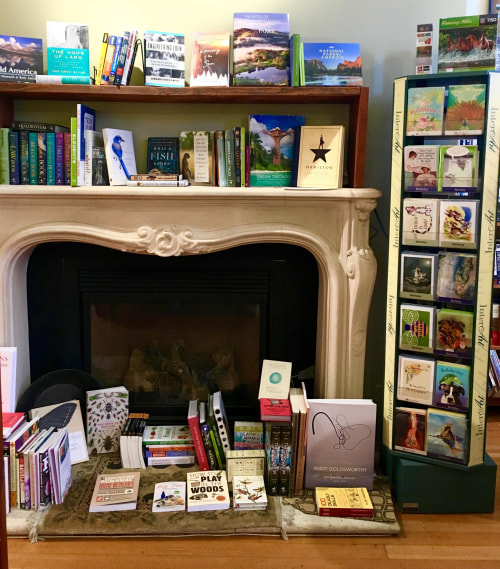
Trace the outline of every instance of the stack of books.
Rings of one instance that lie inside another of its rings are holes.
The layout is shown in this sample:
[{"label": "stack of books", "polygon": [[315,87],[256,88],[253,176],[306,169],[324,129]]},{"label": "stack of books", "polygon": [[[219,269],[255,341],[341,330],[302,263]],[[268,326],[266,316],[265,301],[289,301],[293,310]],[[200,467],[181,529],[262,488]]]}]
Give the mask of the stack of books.
[{"label": "stack of books", "polygon": [[126,31],[121,35],[116,35],[105,33],[103,35],[95,82],[96,85],[129,85],[131,78],[138,46],[137,37],[138,32],[135,28],[130,31]]},{"label": "stack of books", "polygon": [[188,425],[178,425],[172,426],[163,425],[159,426],[147,426],[144,430],[142,438],[142,444],[144,449],[147,466],[171,465],[174,464],[193,465],[196,461],[196,452],[192,436]]},{"label": "stack of books", "polygon": [[234,475],[232,483],[233,493],[233,508],[239,510],[266,510],[268,501],[265,484],[263,476]]},{"label": "stack of books", "polygon": [[142,442],[144,432],[146,428],[149,417],[149,413],[131,413],[129,416],[120,436],[120,453],[123,468],[146,468],[144,459]]}]

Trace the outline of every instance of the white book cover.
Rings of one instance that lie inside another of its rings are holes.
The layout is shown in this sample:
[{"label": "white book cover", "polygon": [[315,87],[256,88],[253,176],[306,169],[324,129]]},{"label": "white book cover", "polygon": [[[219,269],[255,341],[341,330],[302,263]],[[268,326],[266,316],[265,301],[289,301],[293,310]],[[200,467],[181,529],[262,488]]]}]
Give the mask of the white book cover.
[{"label": "white book cover", "polygon": [[150,85],[168,87],[185,87],[185,39],[183,34],[170,33],[159,31],[151,31],[149,30],[144,32],[145,66],[144,73],[145,81],[145,85]]},{"label": "white book cover", "polygon": [[186,507],[186,482],[182,481],[166,481],[155,484],[152,511],[154,513],[178,511],[184,511]]},{"label": "white book cover", "polygon": [[433,405],[434,382],[435,370],[435,361],[431,359],[414,356],[399,355],[399,367],[397,389],[397,398],[401,400],[427,405]]},{"label": "white book cover", "polygon": [[289,395],[292,367],[292,363],[283,361],[269,360],[263,360],[258,398],[275,399],[288,399]]},{"label": "white book cover", "polygon": [[17,404],[16,383],[17,353],[17,347],[0,347],[0,373],[1,383],[2,411],[3,413],[10,412],[15,412],[16,402]]},{"label": "white book cover", "polygon": [[402,238],[402,245],[409,245],[437,246],[439,241],[439,200],[431,198],[405,198],[403,201],[403,206],[401,214]]},{"label": "white book cover", "polygon": [[478,233],[477,221],[479,205],[479,200],[456,200],[441,200],[440,204],[439,223],[439,245],[442,247],[451,247],[471,249],[477,247]]},{"label": "white book cover", "polygon": [[127,389],[122,386],[97,390],[87,391],[87,441],[89,454],[98,454],[119,451],[119,442],[121,433],[128,417],[129,401],[129,394]]},{"label": "white book cover", "polygon": [[131,131],[119,129],[105,128],[102,131],[103,138],[110,185],[115,186],[126,186],[131,174],[137,174],[136,160],[134,148],[133,135]]},{"label": "white book cover", "polygon": [[219,433],[219,435],[223,448],[224,454],[231,449],[231,438],[228,420],[223,401],[222,392],[219,391],[213,394],[213,411]]},{"label": "white book cover", "polygon": [[96,113],[94,109],[82,104],[77,104],[77,185],[81,186],[85,185],[85,131],[94,131],[96,127]]},{"label": "white book cover", "polygon": [[188,512],[194,511],[223,510],[230,508],[230,499],[226,474],[224,470],[218,471],[200,471],[187,473],[187,508]]},{"label": "white book cover", "polygon": [[263,475],[234,475],[232,480],[233,496],[233,508],[244,510],[262,510],[266,509],[268,501],[266,491],[264,479]]}]

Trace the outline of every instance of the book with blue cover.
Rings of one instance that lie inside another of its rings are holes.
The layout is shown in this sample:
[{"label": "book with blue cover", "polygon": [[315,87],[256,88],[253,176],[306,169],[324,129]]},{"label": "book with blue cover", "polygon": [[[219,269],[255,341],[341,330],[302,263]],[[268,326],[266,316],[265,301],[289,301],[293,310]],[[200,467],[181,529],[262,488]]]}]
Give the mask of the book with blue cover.
[{"label": "book with blue cover", "polygon": [[0,81],[17,82],[36,82],[36,76],[43,73],[43,50],[42,39],[36,38],[7,35],[0,35]]},{"label": "book with blue cover", "polygon": [[308,42],[303,42],[303,52],[305,79],[305,85],[335,86],[342,85],[356,85],[360,86],[363,84],[360,43]]},{"label": "book with blue cover", "polygon": [[89,55],[89,29],[87,24],[66,22],[47,21],[47,65],[48,75],[65,75],[90,76]]}]

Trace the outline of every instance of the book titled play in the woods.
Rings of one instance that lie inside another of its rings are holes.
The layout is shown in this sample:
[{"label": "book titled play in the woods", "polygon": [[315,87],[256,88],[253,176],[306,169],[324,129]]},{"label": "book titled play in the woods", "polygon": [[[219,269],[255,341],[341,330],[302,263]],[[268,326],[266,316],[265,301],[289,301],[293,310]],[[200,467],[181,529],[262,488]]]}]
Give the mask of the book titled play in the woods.
[{"label": "book titled play in the woods", "polygon": [[340,85],[363,85],[360,43],[319,43],[303,42],[303,48],[304,67],[305,77],[305,85],[337,86]]},{"label": "book titled play in the woods", "polygon": [[210,86],[214,85],[223,86],[229,86],[229,58],[230,36],[229,32],[213,33],[207,33],[197,32],[193,34],[193,39],[191,55],[191,69],[190,86]]},{"label": "book titled play in the woods", "polygon": [[43,50],[42,39],[17,36],[0,35],[0,81],[19,82],[35,82],[37,74],[43,74]]}]

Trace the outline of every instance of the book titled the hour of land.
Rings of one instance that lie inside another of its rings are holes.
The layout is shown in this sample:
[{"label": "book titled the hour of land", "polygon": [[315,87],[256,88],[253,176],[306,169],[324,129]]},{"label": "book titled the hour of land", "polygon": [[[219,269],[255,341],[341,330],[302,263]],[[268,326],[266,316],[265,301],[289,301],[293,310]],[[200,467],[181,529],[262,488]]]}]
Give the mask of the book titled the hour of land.
[{"label": "book titled the hour of land", "polygon": [[426,455],[427,410],[422,408],[396,407],[394,418],[394,449],[400,451],[422,455]]},{"label": "book titled the hour of land", "polygon": [[305,85],[335,86],[344,85],[363,85],[362,75],[361,52],[359,43],[329,43],[303,42],[302,46],[303,50],[305,81]]},{"label": "book titled the hour of land", "polygon": [[168,481],[164,482],[155,483],[152,510],[153,513],[169,512],[176,511],[184,511],[186,507],[186,481]]},{"label": "book titled the hour of land", "polygon": [[401,304],[400,309],[400,348],[412,351],[427,352],[432,353],[434,344],[435,308],[431,306],[405,304]]},{"label": "book titled the hour of land", "polygon": [[185,87],[185,42],[184,34],[172,33],[148,30],[144,32],[145,66],[145,85],[152,85],[168,87]]},{"label": "book titled the hour of land", "polygon": [[442,247],[450,247],[472,249],[476,248],[478,236],[477,220],[479,204],[479,200],[455,200],[440,200],[439,225],[439,245]]},{"label": "book titled the hour of land", "polygon": [[425,190],[435,191],[437,186],[437,177],[439,154],[439,145],[409,145],[404,147],[404,163],[405,185],[407,191],[427,191]]},{"label": "book titled the hour of land", "polygon": [[400,296],[404,298],[413,298],[427,300],[434,300],[435,294],[438,256],[432,253],[403,251],[401,254],[400,291]]},{"label": "book titled the hour of land", "polygon": [[447,192],[468,191],[472,191],[478,186],[477,176],[478,147],[474,145],[454,145],[450,146],[439,146],[439,153],[438,182],[438,191]]},{"label": "book titled the hour of land", "polygon": [[448,251],[439,253],[436,293],[436,299],[444,301],[450,301],[470,304],[474,302],[476,288],[477,270],[477,255],[472,253],[461,253]]},{"label": "book titled the hour of land", "polygon": [[432,198],[415,198],[404,198],[401,214],[402,240],[403,245],[437,246],[439,242],[439,200]]},{"label": "book titled the hour of land", "polygon": [[133,137],[133,132],[121,129],[103,128],[102,131],[110,185],[116,186],[121,185],[126,185],[131,174],[137,174]]},{"label": "book titled the hour of land", "polygon": [[459,357],[471,357],[472,353],[474,313],[469,311],[441,308],[436,312],[436,341],[435,348],[436,352]]},{"label": "book titled the hour of land", "polygon": [[212,33],[204,32],[195,32],[193,36],[191,55],[191,69],[190,86],[210,86],[214,85],[223,86],[229,86],[229,59],[230,37],[229,32]]},{"label": "book titled the hour of land", "polygon": [[0,35],[0,81],[19,82],[36,82],[36,75],[43,74],[43,50],[42,39],[36,38],[7,35]]},{"label": "book titled the hour of land", "polygon": [[432,405],[433,401],[434,389],[435,363],[433,359],[415,356],[401,355],[399,357],[397,391],[397,398],[401,400],[426,405]]},{"label": "book titled the hour of land", "polygon": [[187,508],[188,512],[195,511],[222,510],[229,509],[230,505],[230,499],[226,474],[224,470],[219,471],[187,472]]},{"label": "book titled the hour of land", "polygon": [[469,423],[466,415],[454,411],[450,411],[442,409],[429,408],[427,414],[427,450],[428,456],[452,462],[461,463],[465,463],[467,459],[469,432]]},{"label": "book titled the hour of land", "polygon": [[89,512],[115,511],[136,509],[140,477],[140,471],[98,474],[90,504]]},{"label": "book titled the hour of land", "polygon": [[47,61],[48,75],[71,75],[90,76],[89,57],[89,28],[87,24],[69,22],[47,21]]},{"label": "book titled the hour of land", "polygon": [[363,487],[337,488],[335,487],[317,487],[315,490],[315,497],[317,510],[319,516],[337,517],[348,517],[371,518],[374,512],[373,504],[367,489]]},{"label": "book titled the hour of land", "polygon": [[407,136],[418,136],[441,135],[443,131],[445,88],[444,86],[433,86],[431,87],[414,87],[408,89],[407,112]]},{"label": "book titled the hour of land", "polygon": [[484,129],[486,94],[486,84],[466,84],[464,85],[450,85],[448,89],[448,98],[445,122],[445,135],[478,135],[483,133]]},{"label": "book titled the hour of land", "polygon": [[297,165],[297,187],[328,188],[341,188],[343,184],[343,171],[345,130],[344,126],[324,125],[326,126],[302,126],[297,129],[296,134],[299,147]]},{"label": "book titled the hour of land", "polygon": [[147,173],[154,169],[158,170],[162,174],[175,174],[179,173],[179,137],[149,137],[147,141]]},{"label": "book titled the hour of land", "polygon": [[469,409],[470,380],[470,373],[471,369],[468,365],[452,362],[436,361],[436,370],[434,400],[434,406],[465,412]]}]

